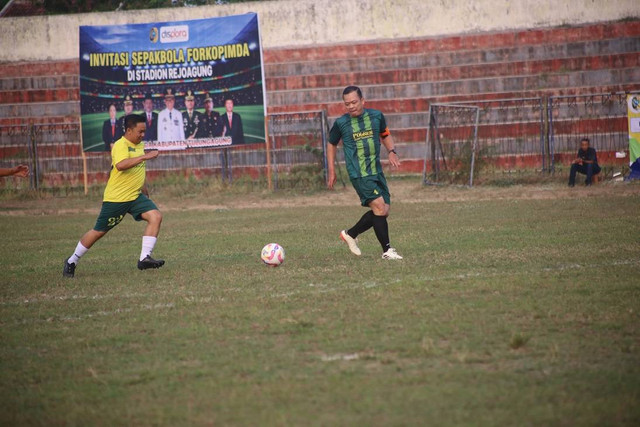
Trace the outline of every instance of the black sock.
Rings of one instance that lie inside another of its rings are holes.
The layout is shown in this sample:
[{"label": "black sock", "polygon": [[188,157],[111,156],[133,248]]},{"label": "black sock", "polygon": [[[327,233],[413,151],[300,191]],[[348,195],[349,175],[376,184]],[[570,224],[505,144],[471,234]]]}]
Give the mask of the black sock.
[{"label": "black sock", "polygon": [[385,216],[373,216],[373,227],[376,235],[381,245],[384,253],[391,247],[390,244],[387,217]]},{"label": "black sock", "polygon": [[369,229],[374,225],[373,220],[374,216],[373,212],[370,210],[365,213],[357,223],[350,229],[347,232],[348,235],[355,239],[358,235],[363,233]]}]

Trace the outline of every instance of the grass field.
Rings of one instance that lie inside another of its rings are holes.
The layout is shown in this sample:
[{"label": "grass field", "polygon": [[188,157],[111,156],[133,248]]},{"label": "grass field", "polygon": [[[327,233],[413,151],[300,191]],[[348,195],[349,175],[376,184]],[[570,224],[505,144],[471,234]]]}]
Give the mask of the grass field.
[{"label": "grass field", "polygon": [[[166,215],[155,254],[168,260],[162,270],[141,272],[135,269],[143,226],[128,218],[83,258],[73,281],[61,278],[62,262],[95,219],[98,199],[6,200],[0,203],[1,267],[0,425],[524,425],[640,425],[640,259],[639,186],[609,185],[571,191],[559,186],[463,189],[459,188],[422,188],[410,182],[390,182],[395,197],[390,225],[393,243],[406,258],[401,262],[383,262],[372,231],[361,237],[362,258],[351,257],[336,236],[363,213],[350,189],[295,196],[254,193],[237,196],[226,192],[179,199],[161,189],[152,195]],[[287,260],[281,268],[267,268],[258,261],[261,246],[275,240],[287,249]]]},{"label": "grass field", "polygon": [[[264,124],[263,105],[256,105],[254,106],[235,106],[233,110],[241,115],[246,143],[264,142]],[[102,113],[86,114],[82,116],[82,123],[83,145],[86,151],[104,151],[104,143],[102,140],[102,128],[103,122],[109,118],[108,113]],[[213,109],[223,115],[225,109],[222,107]],[[122,116],[122,111],[119,111],[117,117]],[[197,111],[204,112],[204,109],[196,109]],[[140,111],[134,111],[134,113],[143,113]]]}]

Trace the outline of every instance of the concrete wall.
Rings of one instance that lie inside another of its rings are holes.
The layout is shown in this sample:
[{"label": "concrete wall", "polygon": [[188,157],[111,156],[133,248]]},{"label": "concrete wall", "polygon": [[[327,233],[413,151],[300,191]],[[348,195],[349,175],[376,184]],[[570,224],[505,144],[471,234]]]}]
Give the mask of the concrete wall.
[{"label": "concrete wall", "polygon": [[640,17],[640,1],[636,0],[339,0],[273,0],[216,6],[86,14],[0,19],[0,62],[72,59],[78,56],[78,26],[83,25],[102,25],[194,19],[257,12],[260,17],[264,47],[270,49],[289,46],[342,43],[358,41],[395,38],[412,38],[472,32],[531,28],[616,20],[631,17]]}]

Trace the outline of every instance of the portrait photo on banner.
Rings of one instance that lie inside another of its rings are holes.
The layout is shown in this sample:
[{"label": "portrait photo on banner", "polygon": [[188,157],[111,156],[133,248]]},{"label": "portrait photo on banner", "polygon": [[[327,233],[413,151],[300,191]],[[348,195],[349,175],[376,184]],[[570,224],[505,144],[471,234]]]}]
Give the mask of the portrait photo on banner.
[{"label": "portrait photo on banner", "polygon": [[145,149],[180,150],[195,148],[217,148],[265,142],[265,115],[266,109],[262,52],[257,13],[197,20],[106,26],[80,26],[80,99],[83,151],[110,151],[112,144],[124,135],[124,117],[129,114],[140,114],[146,119]]}]

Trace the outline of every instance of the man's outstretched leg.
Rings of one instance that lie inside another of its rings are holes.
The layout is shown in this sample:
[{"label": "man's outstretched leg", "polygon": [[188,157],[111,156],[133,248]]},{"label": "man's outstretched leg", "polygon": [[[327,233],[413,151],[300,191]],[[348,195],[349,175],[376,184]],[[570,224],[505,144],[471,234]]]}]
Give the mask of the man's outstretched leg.
[{"label": "man's outstretched leg", "polygon": [[155,209],[141,214],[141,218],[148,222],[142,239],[142,245],[141,252],[137,268],[141,270],[155,268],[159,268],[163,266],[165,262],[164,260],[156,260],[151,257],[154,248],[157,241],[157,236],[159,235],[160,227],[162,220],[162,215],[159,210]]},{"label": "man's outstretched leg", "polygon": [[373,221],[374,215],[371,210],[365,213],[361,218],[351,229],[347,230],[342,230],[340,235],[342,240],[346,242],[351,252],[359,257],[361,255],[361,251],[357,244],[357,236],[365,232],[370,229],[373,225]]},{"label": "man's outstretched leg", "polygon": [[383,253],[382,256],[383,259],[389,259],[398,260],[403,259],[390,244],[387,218],[390,211],[390,204],[389,206],[381,196],[371,202],[369,205],[374,213],[373,222],[374,231],[381,245]]},{"label": "man's outstretched leg", "polygon": [[65,260],[65,264],[63,270],[63,277],[74,277],[75,273],[75,269],[81,257],[101,238],[106,234],[106,231],[99,231],[92,229],[85,234],[78,243],[74,252],[70,257]]}]

